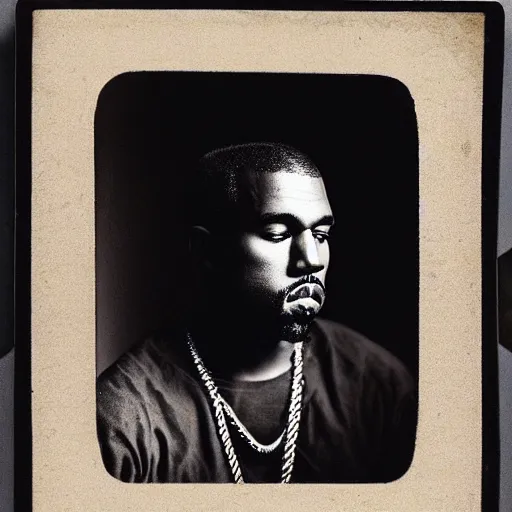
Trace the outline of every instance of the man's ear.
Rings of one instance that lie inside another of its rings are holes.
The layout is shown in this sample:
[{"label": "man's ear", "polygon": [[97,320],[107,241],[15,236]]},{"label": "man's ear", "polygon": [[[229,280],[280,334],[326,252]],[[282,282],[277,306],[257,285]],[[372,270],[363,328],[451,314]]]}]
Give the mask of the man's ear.
[{"label": "man's ear", "polygon": [[195,225],[190,228],[188,244],[189,254],[194,264],[210,270],[212,268],[213,258],[212,249],[213,251],[212,234],[205,226]]}]

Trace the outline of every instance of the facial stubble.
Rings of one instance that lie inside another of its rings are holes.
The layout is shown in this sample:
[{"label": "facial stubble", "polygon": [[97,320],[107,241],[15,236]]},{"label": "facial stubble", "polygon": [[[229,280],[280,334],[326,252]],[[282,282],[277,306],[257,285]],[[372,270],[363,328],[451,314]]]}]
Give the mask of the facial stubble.
[{"label": "facial stubble", "polygon": [[[271,315],[276,318],[273,328],[275,335],[281,339],[291,343],[295,343],[307,341],[312,324],[323,304],[325,300],[325,288],[318,278],[310,275],[303,278],[289,286],[272,295],[271,300],[273,310],[278,316]],[[320,302],[317,313],[310,308],[299,305],[294,307],[295,312],[285,311],[284,305],[298,288],[307,284],[315,284],[321,291],[316,291],[310,295]]]}]

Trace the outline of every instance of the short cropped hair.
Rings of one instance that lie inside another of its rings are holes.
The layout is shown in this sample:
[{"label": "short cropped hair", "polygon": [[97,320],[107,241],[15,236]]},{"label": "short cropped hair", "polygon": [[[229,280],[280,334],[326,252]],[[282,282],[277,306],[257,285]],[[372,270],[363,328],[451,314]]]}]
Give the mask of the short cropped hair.
[{"label": "short cropped hair", "polygon": [[300,174],[316,178],[322,177],[319,170],[308,156],[293,147],[280,143],[256,142],[225,147],[207,153],[200,160],[189,182],[188,201],[188,220],[191,225],[200,225],[213,229],[229,222],[233,223],[242,212],[242,206],[247,207],[248,198],[244,189],[244,179],[248,173],[269,173],[284,172]]}]

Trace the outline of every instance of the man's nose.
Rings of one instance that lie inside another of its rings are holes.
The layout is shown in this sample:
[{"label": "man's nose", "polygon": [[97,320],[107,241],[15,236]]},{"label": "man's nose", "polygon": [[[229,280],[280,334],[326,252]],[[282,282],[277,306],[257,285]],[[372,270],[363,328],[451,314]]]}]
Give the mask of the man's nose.
[{"label": "man's nose", "polygon": [[292,247],[292,256],[291,261],[293,270],[300,275],[316,273],[324,269],[325,265],[321,264],[317,241],[313,235],[312,230],[305,230],[295,238]]}]

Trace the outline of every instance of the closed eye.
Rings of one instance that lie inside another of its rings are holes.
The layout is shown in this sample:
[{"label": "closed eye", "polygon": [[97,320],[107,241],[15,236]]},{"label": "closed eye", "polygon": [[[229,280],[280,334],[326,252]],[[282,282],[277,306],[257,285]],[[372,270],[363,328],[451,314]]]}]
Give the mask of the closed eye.
[{"label": "closed eye", "polygon": [[285,240],[289,238],[290,236],[290,234],[282,234],[276,235],[266,234],[264,237],[268,240],[272,242],[280,242]]},{"label": "closed eye", "polygon": [[325,242],[326,241],[331,237],[331,233],[330,232],[332,228],[332,225],[317,225],[312,231],[313,236],[321,243]]},{"label": "closed eye", "polygon": [[268,225],[262,230],[261,236],[265,239],[274,242],[279,242],[289,238],[291,234],[287,226],[283,224],[274,224]]},{"label": "closed eye", "polygon": [[319,231],[315,231],[314,230],[313,235],[320,243],[322,243],[326,241],[330,238],[330,234],[327,232]]}]

